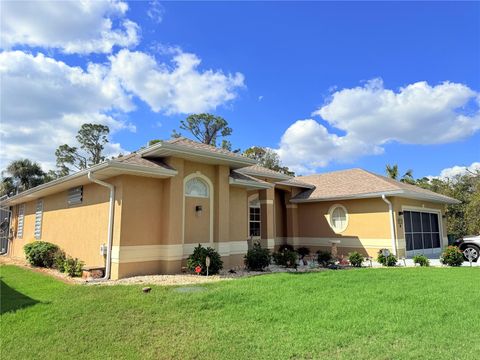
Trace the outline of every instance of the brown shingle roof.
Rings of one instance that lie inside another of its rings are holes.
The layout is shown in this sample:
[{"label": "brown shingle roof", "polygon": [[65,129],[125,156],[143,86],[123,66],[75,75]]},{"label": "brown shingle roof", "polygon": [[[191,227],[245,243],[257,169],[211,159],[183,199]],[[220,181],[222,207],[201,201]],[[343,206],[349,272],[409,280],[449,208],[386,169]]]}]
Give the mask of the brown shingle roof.
[{"label": "brown shingle roof", "polygon": [[270,169],[257,164],[252,166],[244,167],[238,170],[239,172],[255,176],[261,176],[268,177],[276,179],[284,179],[286,180],[294,178],[290,176]]},{"label": "brown shingle roof", "polygon": [[168,143],[178,145],[197,150],[201,150],[211,152],[213,153],[226,155],[243,159],[247,158],[244,155],[227,150],[222,148],[218,148],[214,146],[205,144],[182,137],[179,138],[171,139],[164,142]]},{"label": "brown shingle roof", "polygon": [[400,196],[404,195],[415,196],[422,198],[430,198],[436,201],[451,203],[456,203],[457,200],[416,186],[404,183],[357,168],[358,169],[352,169],[332,172],[328,173],[297,177],[300,181],[315,185],[314,189],[308,190],[299,194],[291,200],[308,201],[317,201],[341,198],[352,198],[373,195],[377,195],[383,193]]},{"label": "brown shingle roof", "polygon": [[113,159],[113,161],[125,164],[141,166],[145,166],[151,168],[162,168],[172,170],[176,170],[171,167],[158,159],[154,159],[144,158],[137,153],[132,153],[130,154]]}]

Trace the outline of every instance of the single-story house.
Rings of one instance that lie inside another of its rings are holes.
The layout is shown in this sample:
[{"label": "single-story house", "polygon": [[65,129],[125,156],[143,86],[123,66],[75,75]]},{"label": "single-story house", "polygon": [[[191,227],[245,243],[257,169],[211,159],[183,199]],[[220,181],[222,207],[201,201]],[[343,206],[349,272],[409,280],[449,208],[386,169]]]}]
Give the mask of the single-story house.
[{"label": "single-story house", "polygon": [[243,264],[243,258],[252,242],[258,240],[263,246],[273,250],[283,244],[291,244],[296,248],[304,246],[313,251],[331,248],[334,243],[340,255],[356,251],[375,257],[379,249],[386,248],[400,256],[410,256],[416,253],[437,254],[447,243],[445,216],[445,204],[459,203],[457,200],[360,169],[354,169],[306,176],[292,177],[258,166],[253,160],[238,154],[182,138],[161,142],[125,156],[109,160],[76,173],[36,187],[4,200],[1,205],[12,210],[8,256],[23,257],[23,246],[30,241],[43,240],[57,244],[69,255],[77,257],[92,267],[104,267],[112,279],[144,274],[161,274],[178,273],[197,244],[214,247],[221,255],[226,269]]}]

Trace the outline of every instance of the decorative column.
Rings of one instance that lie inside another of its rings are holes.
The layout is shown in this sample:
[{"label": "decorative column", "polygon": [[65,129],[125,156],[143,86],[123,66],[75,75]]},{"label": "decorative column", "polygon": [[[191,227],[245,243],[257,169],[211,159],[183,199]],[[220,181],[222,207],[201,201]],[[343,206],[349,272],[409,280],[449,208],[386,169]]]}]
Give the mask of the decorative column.
[{"label": "decorative column", "polygon": [[162,235],[161,244],[183,244],[183,203],[184,191],[183,187],[184,173],[184,160],[177,158],[167,158],[166,163],[179,172],[176,176],[164,180],[163,197],[163,218],[158,220],[162,222]]},{"label": "decorative column", "polygon": [[217,166],[215,174],[214,208],[214,242],[229,242],[229,224],[230,206],[229,202],[230,196],[230,190],[229,179],[230,171],[227,166]]},{"label": "decorative column", "polygon": [[298,227],[298,205],[290,202],[292,195],[290,192],[286,192],[285,195],[286,219],[286,229],[287,243],[293,246],[298,244],[299,240]]},{"label": "decorative column", "polygon": [[273,250],[275,244],[274,209],[274,202],[275,190],[273,186],[272,188],[261,190],[259,192],[259,196],[261,216],[261,242],[260,240],[262,246]]}]

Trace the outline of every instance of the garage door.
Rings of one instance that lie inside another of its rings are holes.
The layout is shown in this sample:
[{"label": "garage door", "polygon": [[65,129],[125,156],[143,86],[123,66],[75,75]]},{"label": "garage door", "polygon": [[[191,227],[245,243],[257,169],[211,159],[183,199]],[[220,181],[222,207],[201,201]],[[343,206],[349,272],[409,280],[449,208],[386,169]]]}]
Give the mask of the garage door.
[{"label": "garage door", "polygon": [[437,255],[441,253],[441,238],[438,214],[434,213],[413,211],[404,211],[405,235],[407,256],[412,256],[417,254],[432,255]]}]

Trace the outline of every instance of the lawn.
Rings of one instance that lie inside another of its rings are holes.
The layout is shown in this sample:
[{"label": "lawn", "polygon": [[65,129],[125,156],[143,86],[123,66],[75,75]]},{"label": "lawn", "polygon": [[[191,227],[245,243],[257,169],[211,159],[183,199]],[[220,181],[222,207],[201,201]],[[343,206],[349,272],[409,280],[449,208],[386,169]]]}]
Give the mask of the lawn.
[{"label": "lawn", "polygon": [[275,274],[210,284],[185,288],[153,286],[150,294],[143,293],[140,286],[86,286],[65,284],[45,275],[12,266],[1,266],[1,359],[75,358],[80,359],[120,358],[139,359],[410,359],[480,359],[480,268],[443,268],[365,269],[304,274]]}]

